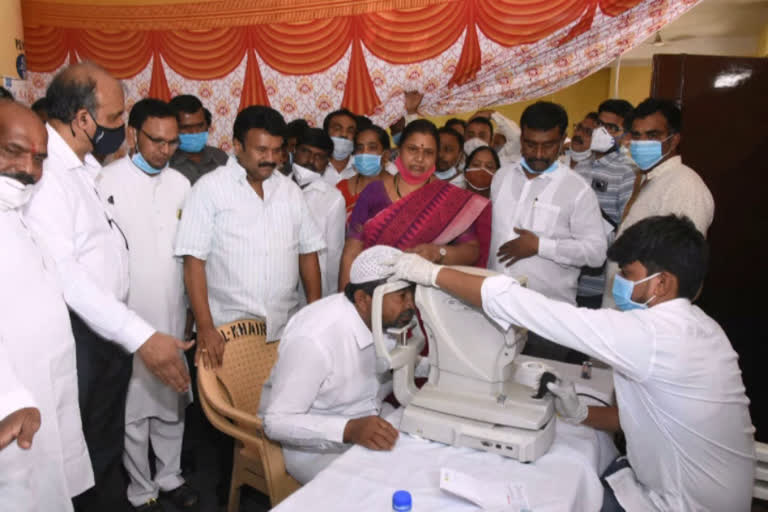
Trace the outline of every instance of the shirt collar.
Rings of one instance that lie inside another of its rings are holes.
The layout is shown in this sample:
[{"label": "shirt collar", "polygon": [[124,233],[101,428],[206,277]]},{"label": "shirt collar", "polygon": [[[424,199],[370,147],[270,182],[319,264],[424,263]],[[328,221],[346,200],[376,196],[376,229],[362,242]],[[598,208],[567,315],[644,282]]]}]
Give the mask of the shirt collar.
[{"label": "shirt collar", "polygon": [[[247,179],[247,172],[239,163],[235,157],[229,158],[225,165],[230,171],[231,175],[240,183],[251,187]],[[281,179],[287,179],[276,167],[270,177],[265,180],[262,184],[264,195],[264,200],[266,201],[273,191],[277,189],[281,182]]]},{"label": "shirt collar", "polygon": [[[541,173],[534,177],[531,181],[539,179],[543,179],[547,180],[554,179],[559,177],[570,168],[565,166],[563,163],[558,160],[556,169],[550,172],[545,173]],[[518,163],[517,167],[518,167],[521,174],[528,181],[528,177],[523,169],[522,164]]]},{"label": "shirt collar", "polygon": [[650,180],[668,172],[672,169],[679,166],[681,162],[681,155],[676,155],[663,162],[654,168],[646,174],[646,179]]},{"label": "shirt collar", "polygon": [[56,161],[56,165],[67,170],[71,170],[84,169],[95,178],[101,170],[101,164],[88,152],[82,162],[73,150],[55,129],[46,123],[46,127],[48,134],[48,148],[49,157]]},{"label": "shirt collar", "polygon": [[[206,145],[201,152],[201,158],[200,162],[194,162],[188,158],[187,153],[182,152],[179,150],[172,156],[171,160],[175,163],[183,163],[187,161],[191,162],[195,164],[206,164],[210,162],[215,161],[215,152],[213,151],[211,146]],[[214,162],[218,164],[220,162]]]},{"label": "shirt collar", "polygon": [[373,342],[372,332],[363,321],[357,309],[352,302],[348,299],[344,293],[340,293],[338,296],[340,301],[342,302],[343,315],[348,316],[355,319],[350,321],[353,335],[360,350],[362,350],[370,346]]}]

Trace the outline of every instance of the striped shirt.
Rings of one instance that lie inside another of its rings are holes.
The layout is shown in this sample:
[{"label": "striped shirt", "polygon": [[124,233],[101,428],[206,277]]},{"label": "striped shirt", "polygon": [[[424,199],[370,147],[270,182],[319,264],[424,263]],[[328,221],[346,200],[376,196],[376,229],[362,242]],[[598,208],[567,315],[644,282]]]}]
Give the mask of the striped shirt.
[{"label": "striped shirt", "polygon": [[299,255],[316,252],[324,248],[323,236],[314,221],[301,191],[293,181],[276,171],[263,183],[264,199],[258,196],[246,179],[246,171],[233,157],[226,164],[201,177],[191,190],[180,222],[175,245],[175,256],[189,255],[205,261],[209,304],[214,324],[218,325],[247,317],[265,317],[267,322],[267,337],[269,341],[278,340],[290,316],[298,309]]},{"label": "striped shirt", "polygon": [[[601,209],[606,217],[610,219],[614,225],[618,225],[621,220],[622,213],[632,193],[635,177],[636,167],[630,159],[619,151],[612,151],[601,158],[591,161],[591,165],[577,165],[574,170],[579,174],[590,184],[596,195]],[[605,283],[605,271],[603,267],[597,268],[587,268],[583,269],[578,285],[578,296],[597,296],[603,294]]]}]

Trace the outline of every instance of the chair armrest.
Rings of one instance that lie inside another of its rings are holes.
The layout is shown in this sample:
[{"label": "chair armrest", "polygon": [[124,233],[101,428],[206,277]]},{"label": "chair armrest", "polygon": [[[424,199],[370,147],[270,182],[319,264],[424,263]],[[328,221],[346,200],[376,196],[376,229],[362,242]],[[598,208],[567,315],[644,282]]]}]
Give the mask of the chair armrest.
[{"label": "chair armrest", "polygon": [[215,412],[236,422],[241,426],[263,434],[263,422],[258,416],[247,413],[234,407],[217,397],[213,397],[207,393],[202,385],[200,380],[198,380],[200,394],[203,394],[208,403]]}]

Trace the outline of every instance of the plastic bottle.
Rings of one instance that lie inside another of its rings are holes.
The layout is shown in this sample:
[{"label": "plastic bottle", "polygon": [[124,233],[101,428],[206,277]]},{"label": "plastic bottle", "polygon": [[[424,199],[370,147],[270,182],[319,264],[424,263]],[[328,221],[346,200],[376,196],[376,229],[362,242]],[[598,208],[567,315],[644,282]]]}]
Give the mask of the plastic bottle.
[{"label": "plastic bottle", "polygon": [[408,512],[412,511],[412,499],[409,491],[399,490],[393,494],[392,501],[392,510],[396,512]]}]

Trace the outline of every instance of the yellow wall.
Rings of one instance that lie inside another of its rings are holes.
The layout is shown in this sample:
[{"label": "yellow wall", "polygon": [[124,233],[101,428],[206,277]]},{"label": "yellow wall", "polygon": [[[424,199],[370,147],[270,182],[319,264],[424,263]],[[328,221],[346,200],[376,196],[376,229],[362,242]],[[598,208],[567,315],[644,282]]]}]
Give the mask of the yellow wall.
[{"label": "yellow wall", "polygon": [[[582,119],[591,111],[596,111],[599,104],[604,100],[613,96],[615,77],[615,71],[611,68],[605,68],[564,89],[538,99],[519,103],[492,107],[492,108],[518,123],[524,109],[535,101],[544,100],[562,104],[568,113],[571,126]],[[619,97],[627,100],[635,105],[649,96],[651,73],[651,65],[646,66],[623,66],[619,74]],[[438,127],[443,125],[451,116],[467,120],[475,111],[453,115],[437,116],[430,118]]]},{"label": "yellow wall", "polygon": [[759,37],[758,50],[756,56],[760,57],[764,57],[768,56],[768,23],[763,28]]}]

